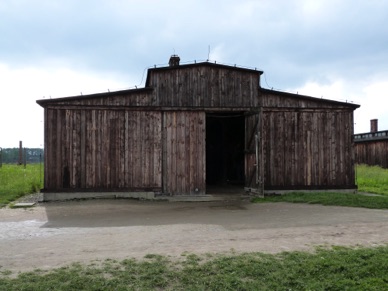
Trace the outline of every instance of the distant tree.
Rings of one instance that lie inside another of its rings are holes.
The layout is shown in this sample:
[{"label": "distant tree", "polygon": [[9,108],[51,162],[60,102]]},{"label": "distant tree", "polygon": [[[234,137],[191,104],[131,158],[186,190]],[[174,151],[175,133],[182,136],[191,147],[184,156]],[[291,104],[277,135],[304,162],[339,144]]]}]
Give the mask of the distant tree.
[{"label": "distant tree", "polygon": [[[2,162],[6,164],[17,164],[19,161],[19,148],[3,148],[2,151]],[[38,163],[42,160],[43,163],[44,151],[44,150],[40,148],[26,148],[26,162],[29,163]],[[23,151],[23,156],[24,154],[24,149]]]}]

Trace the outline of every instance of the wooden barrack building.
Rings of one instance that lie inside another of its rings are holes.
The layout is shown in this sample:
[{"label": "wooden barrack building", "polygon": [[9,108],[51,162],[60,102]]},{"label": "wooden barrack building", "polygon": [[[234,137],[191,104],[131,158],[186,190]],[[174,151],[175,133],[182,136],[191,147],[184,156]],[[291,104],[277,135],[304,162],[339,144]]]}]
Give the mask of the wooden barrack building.
[{"label": "wooden barrack building", "polygon": [[378,131],[378,119],[371,119],[371,128],[370,132],[364,133],[354,134],[355,150],[355,160],[357,164],[364,164],[372,166],[379,166],[384,168],[388,168],[388,130]]},{"label": "wooden barrack building", "polygon": [[261,194],[265,191],[313,189],[355,189],[353,137],[353,112],[359,105],[316,98],[260,88],[261,71],[207,62],[181,65],[178,56],[173,55],[168,66],[148,69],[145,88],[36,101],[44,108],[45,164],[44,193],[63,193],[64,197],[74,197],[74,193],[81,197],[87,193],[111,192],[124,194],[141,193],[168,195],[204,195],[231,185],[236,188]]}]

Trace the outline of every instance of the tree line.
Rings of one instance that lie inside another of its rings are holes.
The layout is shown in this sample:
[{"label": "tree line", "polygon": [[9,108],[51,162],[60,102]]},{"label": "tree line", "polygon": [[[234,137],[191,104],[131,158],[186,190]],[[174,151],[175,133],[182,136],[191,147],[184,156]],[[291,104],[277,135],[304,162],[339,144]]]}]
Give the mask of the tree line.
[{"label": "tree line", "polygon": [[[25,160],[26,162],[27,163],[36,163],[43,162],[44,156],[44,150],[41,148],[23,148],[22,153],[22,162],[23,164]],[[0,163],[9,164],[18,164],[19,162],[19,148],[0,148]]]}]

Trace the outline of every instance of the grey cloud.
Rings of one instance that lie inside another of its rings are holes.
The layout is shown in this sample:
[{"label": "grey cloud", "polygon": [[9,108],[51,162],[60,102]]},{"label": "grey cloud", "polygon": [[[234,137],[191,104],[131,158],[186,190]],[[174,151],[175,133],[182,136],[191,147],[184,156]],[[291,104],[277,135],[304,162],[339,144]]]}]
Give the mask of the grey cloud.
[{"label": "grey cloud", "polygon": [[274,87],[299,86],[309,78],[325,78],[325,75],[335,74],[358,78],[360,74],[373,74],[375,69],[383,70],[388,57],[388,26],[384,24],[388,18],[388,3],[376,1],[361,2],[353,1],[325,1],[322,7],[322,14],[318,9],[316,17],[303,10],[303,1],[167,1],[67,1],[54,4],[50,2],[39,5],[31,1],[24,1],[24,5],[0,7],[1,20],[0,33],[4,36],[0,49],[0,61],[10,62],[16,65],[38,64],[48,58],[65,59],[71,67],[81,66],[93,70],[104,70],[125,73],[131,70],[142,71],[144,67],[165,62],[174,51],[182,56],[182,60],[206,59],[208,45],[216,47],[222,44],[224,59],[218,61],[256,67],[265,70]]}]

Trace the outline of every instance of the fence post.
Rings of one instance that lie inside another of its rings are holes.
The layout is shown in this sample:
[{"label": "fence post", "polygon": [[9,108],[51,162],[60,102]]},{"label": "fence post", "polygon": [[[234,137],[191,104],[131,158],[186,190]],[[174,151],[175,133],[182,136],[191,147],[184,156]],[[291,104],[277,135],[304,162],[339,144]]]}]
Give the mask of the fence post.
[{"label": "fence post", "polygon": [[22,165],[23,163],[23,156],[22,158],[23,154],[22,141],[19,141],[19,154],[18,165]]},{"label": "fence post", "polygon": [[24,168],[26,168],[27,158],[26,152],[27,154],[26,148],[24,148],[24,157],[23,158]]},{"label": "fence post", "polygon": [[0,169],[2,166],[2,147],[0,147]]}]

